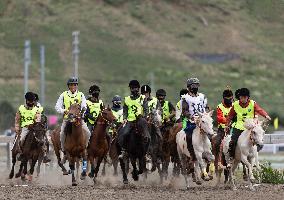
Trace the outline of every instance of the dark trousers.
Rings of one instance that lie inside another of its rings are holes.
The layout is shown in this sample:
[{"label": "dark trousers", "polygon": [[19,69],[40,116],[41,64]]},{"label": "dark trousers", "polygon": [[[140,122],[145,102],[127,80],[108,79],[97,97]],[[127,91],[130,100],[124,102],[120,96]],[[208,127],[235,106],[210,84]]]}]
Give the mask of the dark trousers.
[{"label": "dark trousers", "polygon": [[187,122],[187,126],[184,130],[186,134],[187,146],[188,150],[192,157],[193,162],[194,161],[196,160],[196,156],[194,150],[192,142],[192,138],[193,130],[196,128],[196,124],[192,123],[189,121]]},{"label": "dark trousers", "polygon": [[225,135],[225,133],[224,128],[220,127],[219,126],[217,133],[215,147],[217,157],[218,156],[220,152],[220,146],[223,139]]},{"label": "dark trousers", "polygon": [[134,123],[132,122],[128,122],[119,130],[118,135],[118,143],[120,147],[126,149],[126,140],[130,133],[131,129],[131,123]]},{"label": "dark trousers", "polygon": [[237,145],[238,139],[241,134],[244,131],[242,130],[238,130],[240,129],[233,128],[233,130],[230,143],[229,146],[229,151],[230,157],[232,157],[233,158],[235,154],[235,150]]}]

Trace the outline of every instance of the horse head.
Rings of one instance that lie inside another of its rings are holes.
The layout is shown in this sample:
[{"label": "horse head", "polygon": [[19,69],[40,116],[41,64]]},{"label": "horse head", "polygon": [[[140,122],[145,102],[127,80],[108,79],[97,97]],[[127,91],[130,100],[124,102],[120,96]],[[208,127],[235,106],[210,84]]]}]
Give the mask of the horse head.
[{"label": "horse head", "polygon": [[74,122],[78,122],[81,118],[81,106],[79,104],[75,103],[71,105],[68,112],[68,116],[67,120],[72,123]]},{"label": "horse head", "polygon": [[149,114],[150,123],[157,124],[159,128],[160,126],[161,128],[162,122],[162,111],[159,109],[152,109],[150,113]]},{"label": "horse head", "polygon": [[202,130],[210,137],[212,137],[214,135],[213,124],[212,113],[213,115],[213,110],[208,113],[204,112],[205,113],[198,113],[199,116],[198,117],[196,121],[197,121],[197,124],[200,128]]},{"label": "horse head", "polygon": [[30,133],[32,133],[34,138],[37,143],[41,146],[44,144],[45,140],[46,128],[44,123],[40,122],[35,122],[33,125],[29,126]]},{"label": "horse head", "polygon": [[116,118],[115,117],[113,114],[113,113],[110,107],[108,106],[107,108],[103,108],[100,114],[101,117],[103,121],[107,123],[107,124],[112,123],[114,122]]},{"label": "horse head", "polygon": [[256,118],[252,119],[245,119],[244,125],[245,129],[246,129],[250,131],[250,137],[253,142],[254,143],[259,145],[263,145],[264,141],[264,134],[265,132],[262,126],[263,122],[264,121],[260,121]]}]

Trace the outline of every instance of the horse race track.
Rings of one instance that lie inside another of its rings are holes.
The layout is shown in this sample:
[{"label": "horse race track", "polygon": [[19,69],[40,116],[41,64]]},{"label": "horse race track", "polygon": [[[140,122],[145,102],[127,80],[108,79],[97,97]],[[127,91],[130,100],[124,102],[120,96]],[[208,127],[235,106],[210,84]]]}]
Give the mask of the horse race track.
[{"label": "horse race track", "polygon": [[275,200],[283,200],[284,196],[284,185],[266,185],[266,184],[255,186],[256,191],[250,191],[244,182],[237,184],[238,190],[235,191],[225,188],[223,184],[218,189],[213,186],[215,182],[213,181],[204,183],[202,186],[197,186],[192,182],[192,187],[188,190],[185,190],[183,177],[168,180],[162,185],[160,185],[156,174],[154,175],[150,174],[147,180],[143,182],[143,177],[138,183],[129,178],[130,184],[125,186],[120,181],[121,176],[115,177],[111,176],[99,177],[98,183],[94,186],[91,179],[87,178],[84,182],[80,181],[78,186],[74,187],[70,186],[70,177],[66,176],[62,177],[58,170],[52,172],[46,172],[46,176],[41,175],[41,178],[34,178],[33,182],[30,183],[19,180],[8,180],[4,175],[9,173],[1,173],[0,188],[0,199],[54,199],[58,200],[62,199],[66,199],[70,200],[75,199],[130,199],[161,199],[165,200],[196,199],[205,200],[209,199],[228,200],[240,199],[243,200],[247,199],[252,200],[270,199]]}]

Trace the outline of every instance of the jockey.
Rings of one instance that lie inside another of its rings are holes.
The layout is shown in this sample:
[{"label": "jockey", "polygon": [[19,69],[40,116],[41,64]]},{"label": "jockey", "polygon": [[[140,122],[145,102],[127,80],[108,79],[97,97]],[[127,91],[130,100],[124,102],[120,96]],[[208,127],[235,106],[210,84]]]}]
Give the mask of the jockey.
[{"label": "jockey", "polygon": [[[79,91],[78,90],[78,78],[74,77],[72,77],[68,79],[67,84],[69,90],[66,91],[62,93],[59,97],[55,106],[56,111],[61,114],[63,114],[63,121],[61,127],[60,135],[61,147],[62,152],[65,154],[64,144],[66,135],[65,135],[64,131],[66,124],[67,120],[68,112],[70,105],[75,103],[77,101],[81,106],[81,112],[83,113],[86,109],[87,105],[86,104],[86,99],[83,93]],[[82,119],[82,127],[84,131],[86,134],[86,148],[88,145],[91,133],[90,132],[85,122]]]},{"label": "jockey", "polygon": [[86,102],[87,106],[87,109],[85,113],[85,121],[90,131],[91,133],[92,131],[92,130],[96,124],[96,120],[104,106],[103,102],[100,98],[99,100],[100,89],[99,86],[95,85],[92,85],[89,89],[89,93],[90,97],[88,98]]},{"label": "jockey", "polygon": [[204,94],[198,92],[199,87],[200,85],[200,81],[196,78],[191,78],[187,80],[187,82],[188,94],[182,96],[182,116],[186,119],[185,123],[184,130],[186,134],[188,149],[192,157],[192,160],[195,161],[196,159],[192,143],[192,135],[193,131],[196,127],[196,125],[194,121],[194,117],[199,115],[197,114],[199,113],[203,113],[210,110],[207,104],[207,99]]},{"label": "jockey", "polygon": [[140,84],[137,80],[132,80],[129,82],[129,86],[131,94],[130,96],[125,97],[124,101],[123,112],[123,120],[124,126],[120,129],[118,137],[118,142],[120,146],[122,149],[121,153],[119,156],[120,159],[124,158],[126,154],[126,139],[130,133],[132,123],[136,120],[138,116],[147,116],[148,114],[148,109],[147,102],[144,95],[139,94]]},{"label": "jockey", "polygon": [[181,100],[182,96],[187,94],[188,92],[188,90],[187,89],[184,89],[180,90],[180,99],[177,103],[175,109],[176,107],[176,120],[177,122],[181,122],[182,121],[180,117],[181,115],[182,110],[181,109]]},{"label": "jockey", "polygon": [[[123,109],[121,105],[122,101],[121,97],[119,95],[115,95],[112,100],[112,102],[113,104],[111,109],[113,114],[114,115],[116,120],[115,124],[115,128],[116,127],[121,124],[123,123]],[[110,128],[109,131],[109,132],[112,136],[113,132],[113,128]]]},{"label": "jockey", "polygon": [[173,122],[173,118],[175,117],[175,108],[171,102],[165,100],[166,95],[166,91],[164,89],[160,89],[156,91],[156,96],[162,108],[163,116],[162,114],[162,119],[163,123],[169,122]]},{"label": "jockey", "polygon": [[235,147],[236,149],[238,139],[242,132],[245,130],[244,125],[244,120],[247,118],[254,118],[256,114],[260,115],[264,117],[268,120],[271,120],[270,116],[268,115],[266,111],[259,106],[254,100],[250,99],[250,91],[246,88],[241,88],[238,93],[239,97],[239,100],[234,102],[232,107],[227,117],[226,122],[227,129],[225,130],[226,134],[229,130],[229,126],[232,120],[236,115],[237,119],[237,120],[233,128],[231,140],[229,146],[230,161],[229,166],[230,166],[235,154]]},{"label": "jockey", "polygon": [[220,147],[221,142],[225,135],[226,118],[232,106],[233,100],[233,92],[229,89],[227,89],[223,91],[223,99],[221,103],[217,106],[217,117],[218,129],[216,139],[216,155],[219,155]]},{"label": "jockey", "polygon": [[145,98],[148,103],[149,112],[150,112],[154,109],[158,109],[159,107],[159,103],[157,98],[152,96],[151,95],[151,89],[149,85],[143,85],[141,88],[141,94],[145,96]]},{"label": "jockey", "polygon": [[[21,105],[19,108],[15,118],[15,131],[18,136],[20,136],[20,147],[23,147],[24,142],[27,135],[29,131],[28,127],[33,124],[37,114],[41,114],[43,111],[43,107],[37,107],[36,104],[36,98],[33,92],[27,92],[25,95],[26,105]],[[49,162],[50,160],[45,156],[44,162]]]}]

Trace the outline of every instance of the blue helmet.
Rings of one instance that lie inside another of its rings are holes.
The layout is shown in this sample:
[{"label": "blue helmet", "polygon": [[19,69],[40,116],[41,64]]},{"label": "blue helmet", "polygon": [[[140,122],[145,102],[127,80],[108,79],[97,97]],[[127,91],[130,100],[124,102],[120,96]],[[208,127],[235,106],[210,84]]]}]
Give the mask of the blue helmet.
[{"label": "blue helmet", "polygon": [[112,100],[112,102],[116,101],[117,102],[121,102],[122,100],[122,99],[119,95],[115,95]]}]

